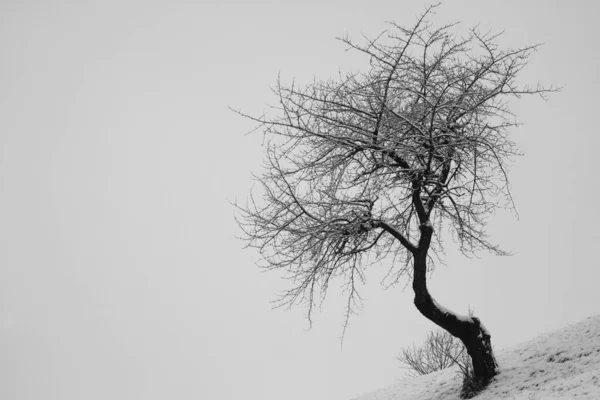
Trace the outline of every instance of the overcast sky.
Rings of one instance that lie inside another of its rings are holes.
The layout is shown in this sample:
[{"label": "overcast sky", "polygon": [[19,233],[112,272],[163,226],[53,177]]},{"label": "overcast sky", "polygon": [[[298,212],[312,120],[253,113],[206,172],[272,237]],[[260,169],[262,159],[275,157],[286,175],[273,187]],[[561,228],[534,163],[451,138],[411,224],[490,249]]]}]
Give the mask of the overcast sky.
[{"label": "overcast sky", "polygon": [[[155,400],[159,399],[344,400],[395,382],[404,374],[395,358],[401,348],[421,340],[432,326],[412,305],[412,292],[400,285],[384,292],[379,283],[383,271],[374,270],[362,292],[366,307],[353,320],[340,350],[344,299],[334,290],[309,331],[303,309],[272,311],[270,302],[286,285],[277,274],[263,274],[255,267],[253,251],[243,250],[230,201],[245,199],[252,184],[250,171],[260,172],[262,134],[245,135],[253,126],[229,111],[227,105],[260,114],[272,99],[269,89],[280,72],[284,81],[331,77],[339,68],[349,70],[365,61],[346,50],[334,37],[379,34],[388,19],[410,25],[426,3],[393,0],[222,1],[136,0],[70,1],[3,0],[0,5],[0,335],[0,398],[8,400]],[[490,235],[516,254],[508,258],[486,256],[468,261],[450,249],[446,266],[436,270],[429,287],[440,304],[463,314],[471,306],[491,332],[497,350],[600,312],[599,267],[596,257],[598,212],[598,94],[600,90],[598,7],[594,1],[517,1],[447,0],[434,19],[441,23],[462,20],[465,27],[480,23],[482,28],[506,31],[502,44],[516,46],[545,42],[522,76],[523,81],[562,85],[565,89],[546,102],[536,98],[525,99],[513,108],[524,125],[512,133],[526,156],[517,159],[510,176],[520,218],[500,212],[490,221]]]}]

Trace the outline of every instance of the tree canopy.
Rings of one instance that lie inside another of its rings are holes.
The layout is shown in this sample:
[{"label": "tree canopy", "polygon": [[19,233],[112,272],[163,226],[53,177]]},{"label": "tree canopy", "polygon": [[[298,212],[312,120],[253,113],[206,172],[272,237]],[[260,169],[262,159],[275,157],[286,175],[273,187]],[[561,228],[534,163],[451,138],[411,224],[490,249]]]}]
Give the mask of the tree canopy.
[{"label": "tree canopy", "polygon": [[363,54],[369,61],[369,68],[361,72],[346,73],[327,80],[316,80],[307,85],[285,84],[278,80],[274,91],[279,101],[264,115],[259,117],[238,113],[257,122],[267,137],[264,172],[256,177],[262,186],[260,198],[252,198],[241,209],[239,223],[245,232],[248,245],[260,251],[264,269],[284,269],[292,283],[281,299],[285,305],[307,302],[310,313],[316,300],[325,294],[333,278],[341,278],[348,291],[348,316],[360,299],[356,283],[365,280],[365,267],[384,259],[389,263],[389,278],[393,283],[406,273],[413,274],[410,263],[417,252],[427,254],[430,269],[432,257],[443,251],[443,232],[448,230],[464,254],[471,255],[483,250],[502,255],[507,254],[486,236],[486,219],[497,207],[513,207],[507,176],[508,163],[519,152],[509,134],[518,124],[509,107],[511,99],[530,94],[543,95],[556,89],[519,84],[517,78],[539,45],[504,50],[497,44],[500,34],[471,29],[463,37],[455,33],[456,23],[437,27],[427,20],[436,6],[430,8],[409,28],[393,23],[381,34],[358,43],[346,37],[340,39],[349,49]]}]

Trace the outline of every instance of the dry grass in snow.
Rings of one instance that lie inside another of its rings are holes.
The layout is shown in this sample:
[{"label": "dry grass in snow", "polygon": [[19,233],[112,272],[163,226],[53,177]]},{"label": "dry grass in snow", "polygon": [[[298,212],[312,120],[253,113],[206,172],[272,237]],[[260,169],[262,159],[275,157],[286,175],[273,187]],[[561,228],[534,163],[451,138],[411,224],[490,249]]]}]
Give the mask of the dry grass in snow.
[{"label": "dry grass in snow", "polygon": [[[473,399],[484,400],[508,399],[512,400],[579,399],[600,400],[600,316],[595,316],[553,332],[542,334],[535,339],[497,353],[497,360],[500,366],[500,373],[488,387]],[[462,381],[455,367],[401,382],[393,386],[356,398],[355,400],[458,400]]]}]

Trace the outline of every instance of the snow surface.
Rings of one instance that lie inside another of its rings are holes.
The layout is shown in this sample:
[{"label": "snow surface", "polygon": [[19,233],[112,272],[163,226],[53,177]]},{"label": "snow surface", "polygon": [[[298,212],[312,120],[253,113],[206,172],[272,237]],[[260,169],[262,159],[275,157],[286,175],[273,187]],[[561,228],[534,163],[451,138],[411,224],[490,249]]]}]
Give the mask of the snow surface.
[{"label": "snow surface", "polygon": [[[600,314],[551,333],[544,333],[535,339],[497,353],[496,357],[500,366],[500,373],[485,391],[473,398],[480,400],[507,399],[513,400],[578,399],[600,400]],[[403,381],[390,387],[358,397],[354,400],[459,400],[461,379],[456,368],[451,368],[416,378]]]},{"label": "snow surface", "polygon": [[467,322],[473,322],[472,318],[468,316],[462,315],[454,312],[446,308],[440,304],[432,297],[431,298],[433,303],[442,313],[447,314],[452,314],[457,317],[457,319]]}]

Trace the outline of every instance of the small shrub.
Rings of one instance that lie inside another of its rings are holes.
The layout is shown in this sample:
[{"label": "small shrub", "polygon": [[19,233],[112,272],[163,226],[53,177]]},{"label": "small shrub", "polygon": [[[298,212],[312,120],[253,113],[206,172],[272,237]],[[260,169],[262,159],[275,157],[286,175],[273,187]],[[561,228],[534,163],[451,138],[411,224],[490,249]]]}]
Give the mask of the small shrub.
[{"label": "small shrub", "polygon": [[410,370],[409,374],[413,376],[424,375],[456,365],[460,368],[461,374],[466,375],[472,372],[471,360],[462,342],[457,338],[453,336],[446,331],[441,329],[437,329],[429,333],[423,345],[419,347],[415,346],[404,348],[401,353],[397,358],[406,368]]}]

